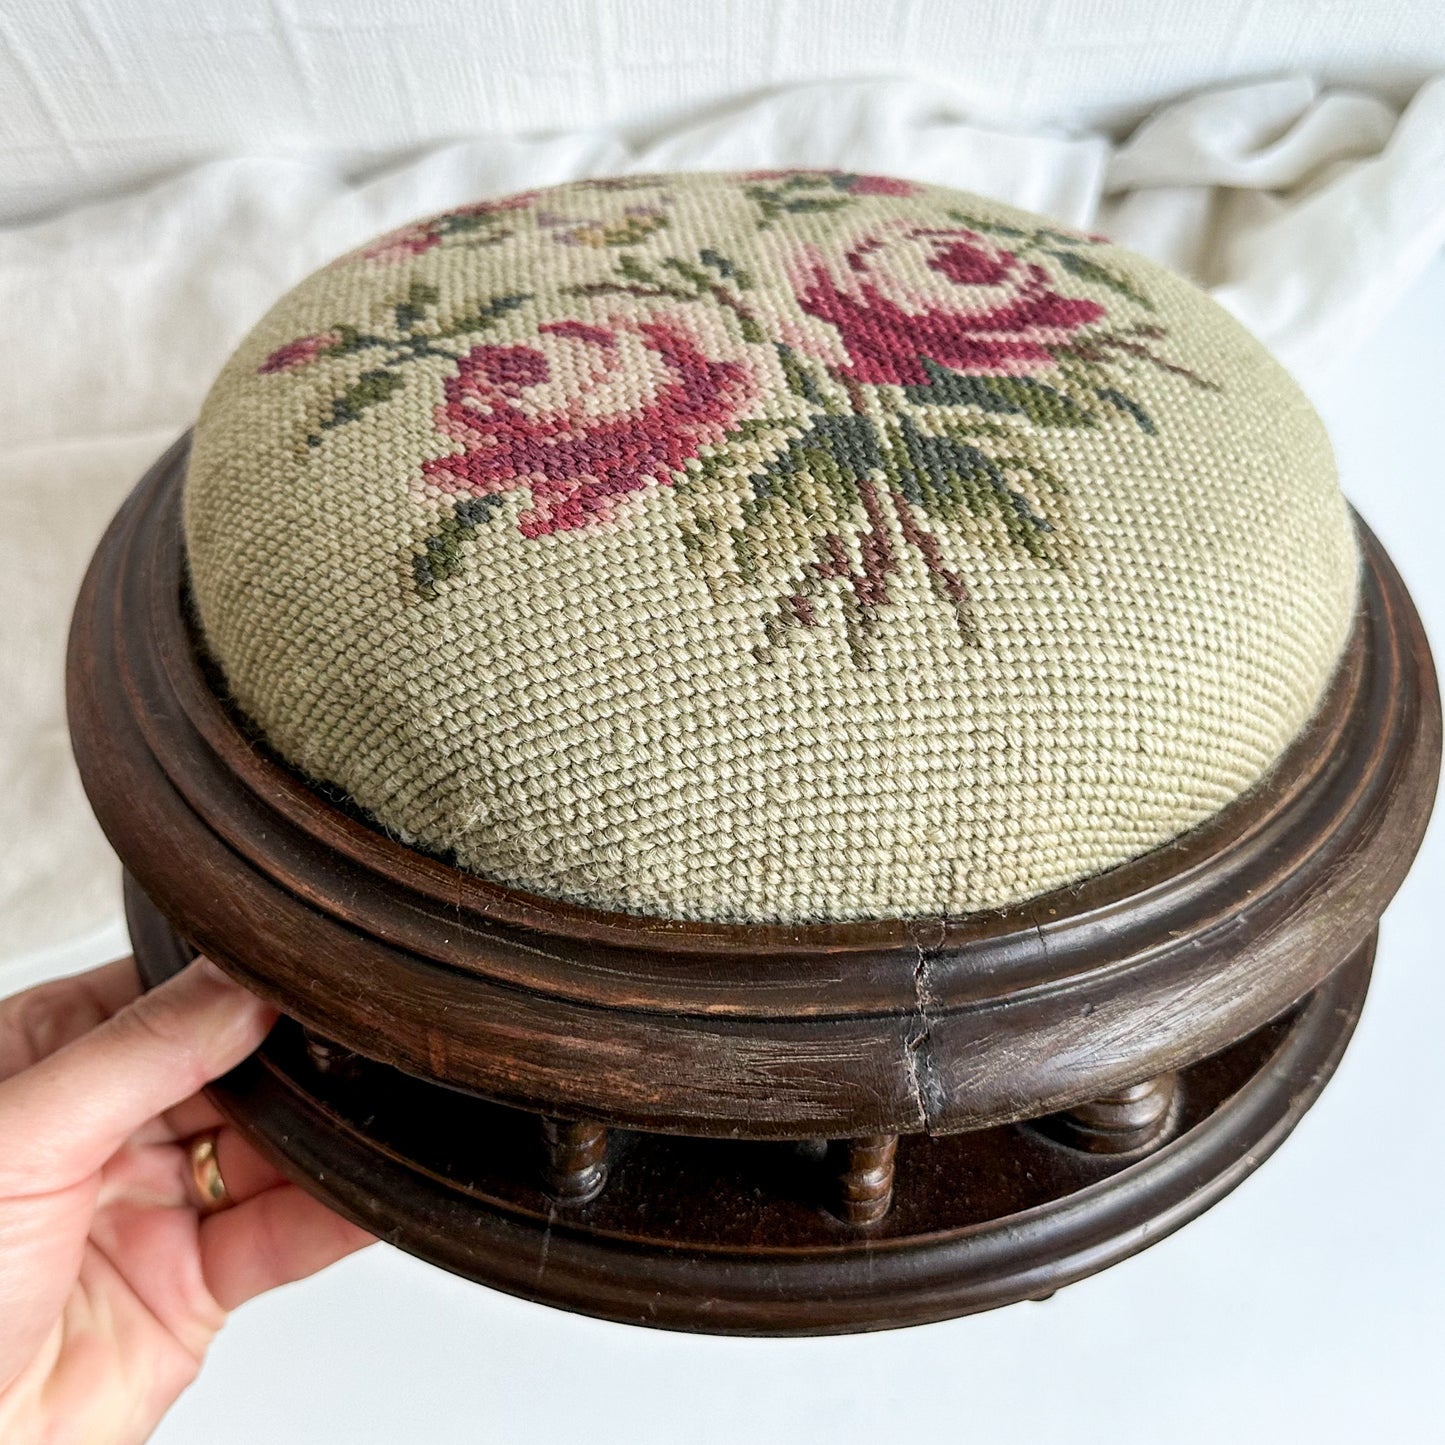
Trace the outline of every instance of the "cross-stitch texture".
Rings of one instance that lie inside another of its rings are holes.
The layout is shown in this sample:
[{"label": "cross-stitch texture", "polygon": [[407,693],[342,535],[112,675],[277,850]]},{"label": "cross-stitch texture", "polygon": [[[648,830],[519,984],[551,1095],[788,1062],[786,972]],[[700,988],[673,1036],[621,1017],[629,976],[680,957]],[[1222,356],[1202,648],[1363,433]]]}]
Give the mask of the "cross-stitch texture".
[{"label": "cross-stitch texture", "polygon": [[232,357],[202,409],[186,483],[184,527],[201,630],[238,703],[281,754],[313,778],[342,788],[394,835],[493,879],[596,906],[681,918],[791,921],[952,914],[1013,902],[1134,858],[1203,820],[1253,785],[1301,728],[1335,668],[1354,610],[1357,552],[1322,425],[1289,377],[1228,314],[1184,281],[1105,241],[963,193],[885,177],[799,171],[592,180],[479,204],[413,224],[331,264],[278,303]]}]

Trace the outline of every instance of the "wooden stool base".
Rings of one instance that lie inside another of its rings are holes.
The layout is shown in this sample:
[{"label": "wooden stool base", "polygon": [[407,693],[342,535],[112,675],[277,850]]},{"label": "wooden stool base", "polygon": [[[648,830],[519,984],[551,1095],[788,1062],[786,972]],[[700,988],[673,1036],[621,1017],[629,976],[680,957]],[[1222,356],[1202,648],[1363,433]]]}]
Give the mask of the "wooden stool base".
[{"label": "wooden stool base", "polygon": [[292,1179],[386,1239],[457,1273],[540,1301],[617,1320],[723,1333],[796,1334],[890,1328],[1041,1297],[1148,1245],[1206,1208],[1266,1158],[1314,1099],[1345,1045],[1367,983],[1374,928],[1420,845],[1437,780],[1442,723],[1428,641],[1399,576],[1362,523],[1360,609],[1333,680],[1310,722],[1257,786],[1169,845],[1049,893],[974,915],[789,925],[652,918],[598,910],[508,887],[404,846],[343,797],[283,764],[234,704],[192,624],[182,507],[187,445],[182,439],[144,477],[105,533],[75,607],[67,665],[68,712],[77,765],[99,821],[127,869],[132,940],[150,983],[184,966],[194,944],[285,1016],[262,1053],[214,1089],[221,1106]]},{"label": "wooden stool base", "polygon": [[1179,1112],[1178,1075],[1170,1071],[1052,1116],[1040,1125],[1062,1142],[1091,1153],[1131,1156],[1158,1148],[1177,1128]]},{"label": "wooden stool base", "polygon": [[[387,1241],[455,1273],[526,1298],[629,1323],[726,1334],[811,1335],[912,1325],[1044,1296],[1154,1243],[1220,1199],[1272,1152],[1317,1097],[1345,1049],[1365,996],[1374,950],[1373,938],[1290,1013],[1208,1060],[1179,1071],[1170,1100],[1168,1137],[1155,1148],[1119,1155],[1062,1142],[1056,1118],[940,1137],[904,1134],[895,1147],[891,1207],[865,1229],[839,1219],[836,1154],[817,1142],[714,1140],[613,1129],[606,1134],[606,1186],[591,1198],[562,1203],[542,1166],[538,1117],[421,1081],[373,1061],[345,1070],[319,1068],[302,1029],[284,1019],[260,1052],[209,1091],[222,1112],[295,1182]],[[192,953],[137,889],[127,893],[132,935],[143,976],[152,984],[183,966]]]}]

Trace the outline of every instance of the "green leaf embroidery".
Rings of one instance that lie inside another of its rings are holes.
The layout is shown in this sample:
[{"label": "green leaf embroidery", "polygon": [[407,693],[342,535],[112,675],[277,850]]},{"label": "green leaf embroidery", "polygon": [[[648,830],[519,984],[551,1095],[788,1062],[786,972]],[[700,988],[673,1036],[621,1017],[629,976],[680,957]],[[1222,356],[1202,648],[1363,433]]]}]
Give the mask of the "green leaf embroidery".
[{"label": "green leaf embroidery", "polygon": [[809,368],[802,364],[791,348],[780,342],[776,348],[781,368],[788,388],[795,395],[821,409],[825,409],[827,404],[818,386],[817,380]]},{"label": "green leaf embroidery", "polygon": [[436,339],[452,338],[490,329],[494,322],[502,316],[520,307],[533,298],[529,293],[493,297],[474,312],[456,319],[437,333]]},{"label": "green leaf embroidery", "polygon": [[1037,424],[1044,426],[1090,427],[1096,424],[1095,416],[1062,391],[1031,378],[1006,376],[982,378],[985,387],[995,395],[1014,403],[1015,408]]},{"label": "green leaf embroidery", "polygon": [[1101,387],[1096,390],[1096,395],[1131,417],[1146,434],[1152,435],[1156,434],[1156,427],[1151,417],[1138,403],[1114,387]]},{"label": "green leaf embroidery", "polygon": [[395,320],[398,331],[409,332],[425,317],[429,309],[438,302],[440,294],[436,286],[416,281],[411,286],[406,300],[396,305],[394,309]]},{"label": "green leaf embroidery", "polygon": [[974,405],[988,412],[1022,414],[1039,426],[1087,427],[1095,424],[1095,416],[1063,391],[1031,378],[1015,376],[976,376],[953,372],[924,357],[923,365],[930,378],[927,384],[905,387],[905,394],[911,401],[937,405]]},{"label": "green leaf embroidery", "polygon": [[974,231],[1017,239],[1026,238],[1031,233],[1001,222],[994,222],[957,210],[948,210],[947,215],[952,219]]},{"label": "green leaf embroidery", "polygon": [[1105,286],[1150,311],[1155,309],[1152,302],[1124,277],[1100,264],[1090,256],[1076,251],[1050,250],[1047,254],[1057,260],[1069,273],[1082,280]]},{"label": "green leaf embroidery", "polygon": [[699,253],[700,260],[706,265],[716,270],[723,279],[730,280],[741,290],[752,290],[753,282],[750,274],[731,260],[722,256],[712,248],[703,248]]},{"label": "green leaf embroidery", "polygon": [[441,522],[436,532],[424,539],[422,552],[411,554],[413,578],[419,594],[428,599],[436,598],[436,585],[458,572],[462,566],[464,545],[476,528],[486,522],[493,510],[502,504],[504,497],[491,494],[461,499],[456,502],[451,511]]},{"label": "green leaf embroidery", "polygon": [[998,516],[1014,541],[1039,560],[1048,560],[1042,535],[1053,530],[1051,522],[1036,513],[1023,493],[1010,484],[999,461],[966,442],[922,432],[906,417],[901,419],[893,439],[893,460],[887,474],[907,499],[920,505],[928,514],[948,521],[964,509],[978,516]]},{"label": "green leaf embroidery", "polygon": [[[321,423],[321,430],[327,430],[358,419],[364,411],[387,400],[406,385],[400,373],[379,369],[364,373],[338,397],[332,400],[332,415]],[[314,434],[307,437],[308,445],[315,447],[321,444],[321,436]]]}]

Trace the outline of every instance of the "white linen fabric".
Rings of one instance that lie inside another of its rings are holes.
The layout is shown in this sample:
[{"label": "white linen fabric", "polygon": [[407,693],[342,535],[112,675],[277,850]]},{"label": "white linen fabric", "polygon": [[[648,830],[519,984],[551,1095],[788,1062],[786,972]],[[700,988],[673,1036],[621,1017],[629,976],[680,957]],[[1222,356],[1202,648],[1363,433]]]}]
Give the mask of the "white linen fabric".
[{"label": "white linen fabric", "polygon": [[222,155],[261,153],[366,164],[461,137],[560,132],[589,127],[654,135],[674,130],[683,117],[792,86],[900,77],[959,87],[975,120],[1029,129],[1062,124],[1115,131],[1136,124],[1164,100],[1230,81],[1299,73],[1401,102],[1445,65],[1445,29],[1435,0],[966,0],[441,0],[7,0],[0,8],[0,222],[31,218]]},{"label": "white linen fabric", "polygon": [[489,195],[590,175],[643,170],[832,166],[898,175],[969,189],[1098,230],[1196,278],[1258,334],[1308,388],[1345,361],[1445,240],[1445,76],[1422,87],[1402,110],[1376,95],[1327,90],[1299,77],[1216,89],[1163,108],[1117,145],[1101,134],[1022,133],[976,124],[961,93],[934,86],[881,82],[802,87],[665,131],[643,145],[611,129],[534,140],[489,137],[447,145],[361,183],[322,160],[242,158],[211,162],[130,196],[77,207],[52,220],[0,232],[0,630],[0,666],[10,705],[0,713],[0,968],[26,969],[100,930],[118,931],[118,869],[86,807],[68,753],[62,694],[65,625],[83,567],[105,523],[152,454],[189,422],[226,355],[277,296],[328,258],[412,217]]}]

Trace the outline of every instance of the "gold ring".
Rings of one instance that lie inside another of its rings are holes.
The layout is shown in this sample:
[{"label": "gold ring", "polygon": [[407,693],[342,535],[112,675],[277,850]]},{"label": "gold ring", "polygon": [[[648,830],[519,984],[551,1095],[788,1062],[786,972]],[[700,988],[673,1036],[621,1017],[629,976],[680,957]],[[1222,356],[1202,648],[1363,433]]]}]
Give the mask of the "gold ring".
[{"label": "gold ring", "polygon": [[216,1146],[221,1129],[212,1128],[197,1135],[189,1142],[188,1151],[192,1176],[200,1202],[199,1207],[203,1214],[211,1214],[234,1204],[221,1173]]}]

